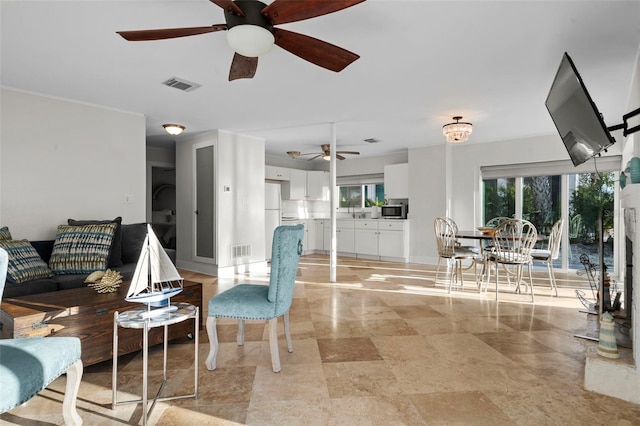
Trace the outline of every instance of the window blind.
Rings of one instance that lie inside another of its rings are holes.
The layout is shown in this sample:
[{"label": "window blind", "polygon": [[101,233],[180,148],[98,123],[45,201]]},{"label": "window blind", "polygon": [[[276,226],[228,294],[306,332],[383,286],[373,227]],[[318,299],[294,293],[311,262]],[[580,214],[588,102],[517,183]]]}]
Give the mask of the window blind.
[{"label": "window blind", "polygon": [[375,174],[353,175],[336,177],[336,186],[352,186],[374,184],[382,184],[384,181],[384,173],[377,173]]},{"label": "window blind", "polygon": [[622,156],[618,155],[599,157],[575,167],[570,160],[563,160],[543,162],[485,166],[481,166],[481,175],[483,180],[489,179],[522,177],[537,176],[545,176],[601,172],[609,172],[621,170],[622,164]]}]

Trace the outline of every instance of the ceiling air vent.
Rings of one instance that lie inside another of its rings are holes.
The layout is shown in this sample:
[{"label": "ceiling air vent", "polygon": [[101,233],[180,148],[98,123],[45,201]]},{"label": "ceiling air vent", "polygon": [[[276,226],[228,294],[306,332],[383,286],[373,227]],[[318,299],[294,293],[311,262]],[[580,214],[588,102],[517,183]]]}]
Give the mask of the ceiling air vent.
[{"label": "ceiling air vent", "polygon": [[367,138],[369,139],[364,139],[365,142],[370,143],[376,143],[380,142],[380,140],[375,138]]},{"label": "ceiling air vent", "polygon": [[187,92],[192,91],[200,87],[200,85],[196,83],[190,82],[186,80],[175,77],[173,77],[161,83],[164,85],[178,89]]}]

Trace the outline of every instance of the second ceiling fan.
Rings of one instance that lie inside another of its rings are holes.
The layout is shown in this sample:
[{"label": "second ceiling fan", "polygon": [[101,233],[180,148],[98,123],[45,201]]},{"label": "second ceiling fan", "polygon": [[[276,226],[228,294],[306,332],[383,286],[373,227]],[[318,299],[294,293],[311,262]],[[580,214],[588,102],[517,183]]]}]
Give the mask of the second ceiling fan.
[{"label": "second ceiling fan", "polygon": [[332,13],[355,5],[366,0],[276,0],[268,5],[257,0],[209,0],[224,10],[226,24],[216,24],[209,26],[144,30],[120,31],[116,32],[129,41],[143,41],[167,39],[196,35],[219,31],[227,30],[227,41],[235,52],[229,75],[229,81],[242,78],[253,78],[257,68],[259,56],[267,52],[274,44],[305,60],[327,69],[338,72],[359,58],[357,54],[313,37],[274,27],[274,25],[299,21]]},{"label": "second ceiling fan", "polygon": [[[330,144],[322,144],[321,147],[322,152],[306,153],[302,153],[299,151],[288,151],[287,154],[292,158],[297,158],[302,156],[313,155],[313,157],[309,158],[308,161],[321,157],[326,160],[330,160]],[[336,153],[336,158],[340,160],[346,159],[347,158],[340,154],[354,155],[359,155],[360,153],[356,151],[351,151],[338,150]]]}]

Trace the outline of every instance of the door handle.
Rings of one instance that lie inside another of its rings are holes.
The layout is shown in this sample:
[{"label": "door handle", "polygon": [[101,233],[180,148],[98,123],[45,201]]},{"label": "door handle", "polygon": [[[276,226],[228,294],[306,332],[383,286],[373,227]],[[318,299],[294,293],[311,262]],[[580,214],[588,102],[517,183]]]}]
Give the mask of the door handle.
[{"label": "door handle", "polygon": [[197,216],[199,214],[199,210],[195,210],[194,212]]}]

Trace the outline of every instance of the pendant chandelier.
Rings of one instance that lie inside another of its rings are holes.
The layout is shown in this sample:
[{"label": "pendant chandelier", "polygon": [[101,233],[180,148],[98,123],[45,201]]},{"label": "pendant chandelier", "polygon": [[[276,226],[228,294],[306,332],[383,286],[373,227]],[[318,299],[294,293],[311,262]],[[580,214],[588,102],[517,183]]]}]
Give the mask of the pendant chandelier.
[{"label": "pendant chandelier", "polygon": [[457,120],[453,123],[448,123],[443,126],[443,133],[445,137],[447,142],[452,143],[461,143],[467,141],[469,136],[472,132],[472,124],[465,122],[459,122],[464,117],[460,116],[454,116],[452,120]]}]

